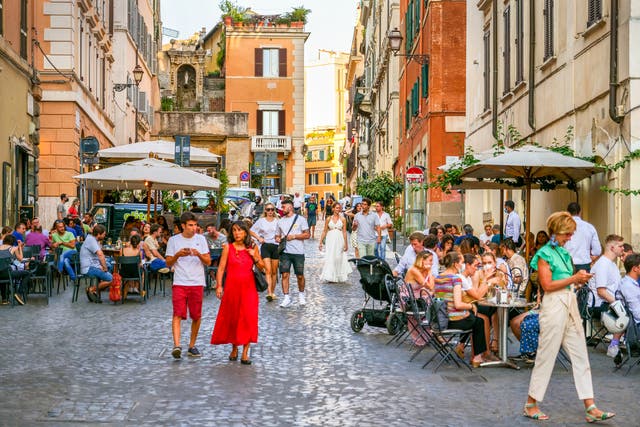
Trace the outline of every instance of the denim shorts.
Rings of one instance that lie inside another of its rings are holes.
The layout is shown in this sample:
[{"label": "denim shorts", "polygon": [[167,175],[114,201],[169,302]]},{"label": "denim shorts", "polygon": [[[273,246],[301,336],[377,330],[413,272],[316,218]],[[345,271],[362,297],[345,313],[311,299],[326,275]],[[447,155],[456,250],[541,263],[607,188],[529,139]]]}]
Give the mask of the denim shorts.
[{"label": "denim shorts", "polygon": [[89,267],[89,271],[85,274],[90,277],[94,277],[98,278],[101,282],[111,282],[113,279],[112,274],[108,272],[102,271],[101,269],[91,266],[93,267]]},{"label": "denim shorts", "polygon": [[304,270],[305,254],[291,254],[287,252],[280,254],[280,263],[279,265],[280,273],[289,273],[292,265],[294,269],[294,273],[298,276],[302,276],[304,274]]}]

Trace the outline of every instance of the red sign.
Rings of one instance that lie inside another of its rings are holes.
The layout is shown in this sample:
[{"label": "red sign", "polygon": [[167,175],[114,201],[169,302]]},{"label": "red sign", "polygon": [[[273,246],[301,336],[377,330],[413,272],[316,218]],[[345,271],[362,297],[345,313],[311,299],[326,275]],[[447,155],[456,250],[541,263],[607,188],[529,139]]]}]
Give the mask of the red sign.
[{"label": "red sign", "polygon": [[421,167],[413,166],[415,167],[410,167],[406,172],[405,176],[408,183],[416,183],[420,184],[424,182],[424,171]]}]

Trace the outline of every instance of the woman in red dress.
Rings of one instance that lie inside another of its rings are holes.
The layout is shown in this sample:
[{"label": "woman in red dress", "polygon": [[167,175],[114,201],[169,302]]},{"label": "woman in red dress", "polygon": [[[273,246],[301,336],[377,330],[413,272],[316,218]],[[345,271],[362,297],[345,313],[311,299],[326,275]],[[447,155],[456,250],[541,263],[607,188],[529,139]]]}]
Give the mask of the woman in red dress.
[{"label": "woman in red dress", "polygon": [[[252,243],[248,227],[244,221],[237,221],[232,224],[230,243],[224,246],[221,256],[216,278],[216,295],[221,301],[212,336],[211,343],[215,345],[224,344],[232,344],[232,350],[229,356],[229,360],[234,361],[238,359],[238,346],[243,345],[241,364],[250,365],[249,352],[250,343],[256,343],[258,336],[258,296],[254,280],[252,268],[254,263],[261,270],[265,268],[259,249]],[[226,271],[226,277],[223,297],[223,276]]]}]

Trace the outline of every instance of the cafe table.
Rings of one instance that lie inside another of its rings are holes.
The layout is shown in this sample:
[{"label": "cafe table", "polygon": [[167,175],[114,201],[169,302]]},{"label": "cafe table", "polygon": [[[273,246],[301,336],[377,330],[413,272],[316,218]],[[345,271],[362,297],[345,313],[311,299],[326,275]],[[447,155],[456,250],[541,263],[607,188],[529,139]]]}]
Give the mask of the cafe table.
[{"label": "cafe table", "polygon": [[478,304],[483,306],[494,307],[497,309],[498,321],[498,325],[497,329],[500,333],[499,344],[499,352],[498,356],[500,360],[496,361],[489,361],[481,364],[482,367],[508,367],[513,369],[520,370],[519,366],[508,359],[508,337],[509,318],[508,314],[510,309],[515,308],[523,308],[535,306],[535,303],[531,303],[522,298],[511,299],[507,302],[502,303],[498,303],[495,297],[491,298],[478,301]]}]

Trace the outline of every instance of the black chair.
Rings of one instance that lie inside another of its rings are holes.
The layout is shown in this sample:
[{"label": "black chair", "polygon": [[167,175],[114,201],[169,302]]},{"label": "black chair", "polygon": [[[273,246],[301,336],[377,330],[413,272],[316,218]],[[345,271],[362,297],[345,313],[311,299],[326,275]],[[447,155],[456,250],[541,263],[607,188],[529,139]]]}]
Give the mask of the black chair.
[{"label": "black chair", "polygon": [[[87,286],[91,287],[94,278],[81,274],[80,258],[78,253],[73,253],[69,258],[70,263],[76,275],[76,279],[72,281],[73,287],[72,302],[77,302],[79,294],[79,289],[82,282],[88,282]],[[99,290],[97,294],[99,301],[101,299]]]},{"label": "black chair", "polygon": [[31,273],[30,280],[30,286],[26,293],[30,294],[38,294],[45,295],[47,305],[49,302],[49,297],[52,295],[51,268],[49,263],[45,256],[45,260],[31,260],[29,263],[29,272]]},{"label": "black chair", "polygon": [[25,258],[33,258],[39,260],[40,258],[40,253],[41,249],[40,245],[27,245],[29,246],[24,246],[22,250],[24,259]]},{"label": "black chair", "polygon": [[595,296],[592,290],[587,286],[583,286],[576,291],[577,302],[580,315],[583,321],[583,325],[587,339],[586,344],[595,348],[600,344],[607,333],[606,328],[599,322],[600,318],[600,309],[595,307]]},{"label": "black chair", "polygon": [[13,279],[11,275],[12,267],[12,259],[8,257],[0,257],[0,286],[7,285],[7,296],[12,307],[15,305],[14,293],[15,293],[14,283]]},{"label": "black chair", "polygon": [[218,265],[222,252],[222,248],[211,248],[210,251],[211,264],[205,268],[205,274],[206,286],[205,291],[208,295],[213,288],[213,284],[215,281],[215,276],[218,270]]},{"label": "black chair", "polygon": [[150,291],[151,280],[155,281],[154,282],[154,297],[157,293],[158,287],[159,285],[163,297],[166,296],[165,279],[171,281],[171,272],[163,273],[159,271],[152,271],[150,267],[150,263],[144,263],[143,268],[145,274],[146,288]]},{"label": "black chair", "polygon": [[141,302],[145,302],[147,298],[148,292],[147,283],[149,282],[143,280],[143,271],[141,265],[141,259],[139,255],[134,256],[120,256],[117,261],[118,272],[122,278],[121,291],[121,302],[124,302],[124,286],[126,282],[138,282],[141,289],[140,292]]}]

